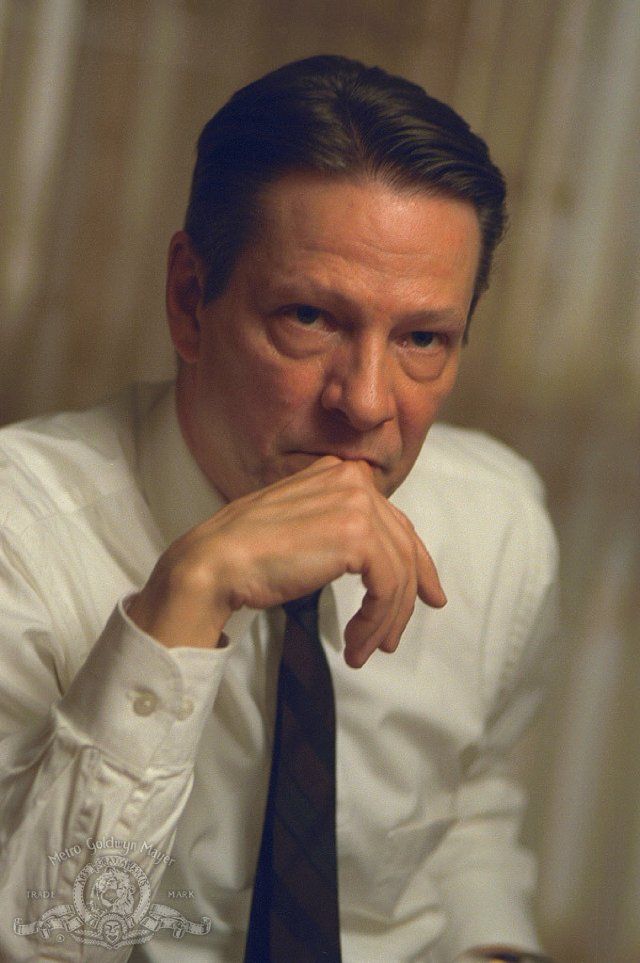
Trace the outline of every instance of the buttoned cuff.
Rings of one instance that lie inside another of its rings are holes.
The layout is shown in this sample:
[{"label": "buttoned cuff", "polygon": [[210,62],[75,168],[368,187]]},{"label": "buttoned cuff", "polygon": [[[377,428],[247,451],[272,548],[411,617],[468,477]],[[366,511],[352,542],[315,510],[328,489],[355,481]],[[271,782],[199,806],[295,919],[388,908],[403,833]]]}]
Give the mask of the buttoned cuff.
[{"label": "buttoned cuff", "polygon": [[64,696],[54,711],[60,725],[73,730],[79,742],[94,745],[129,770],[141,774],[151,764],[169,769],[182,768],[193,763],[204,725],[211,711],[229,654],[249,627],[257,613],[243,609],[230,619],[225,632],[228,642],[226,646],[214,649],[184,647],[168,649],[138,628],[126,615],[125,599],[119,602],[101,635]]}]

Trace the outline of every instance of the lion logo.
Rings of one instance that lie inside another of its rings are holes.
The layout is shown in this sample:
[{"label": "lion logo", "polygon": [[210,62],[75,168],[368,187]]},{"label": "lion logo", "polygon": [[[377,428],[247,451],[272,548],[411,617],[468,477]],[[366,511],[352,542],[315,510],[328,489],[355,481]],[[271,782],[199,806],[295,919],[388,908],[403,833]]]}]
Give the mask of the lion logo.
[{"label": "lion logo", "polygon": [[121,869],[109,867],[95,879],[92,893],[88,903],[89,908],[97,914],[101,914],[105,911],[127,916],[132,915],[135,906],[136,896],[136,888],[133,884],[130,874]]},{"label": "lion logo", "polygon": [[151,888],[146,874],[136,862],[120,855],[105,855],[84,867],[75,878],[73,890],[73,904],[61,904],[48,909],[38,920],[28,923],[19,918],[14,919],[13,927],[15,934],[27,936],[36,935],[48,942],[55,932],[55,941],[62,942],[68,934],[78,943],[98,945],[112,949],[147,942],[161,929],[169,929],[175,939],[182,939],[185,934],[205,935],[211,930],[211,919],[204,917],[197,923],[187,919],[176,909],[160,904],[151,904]]}]

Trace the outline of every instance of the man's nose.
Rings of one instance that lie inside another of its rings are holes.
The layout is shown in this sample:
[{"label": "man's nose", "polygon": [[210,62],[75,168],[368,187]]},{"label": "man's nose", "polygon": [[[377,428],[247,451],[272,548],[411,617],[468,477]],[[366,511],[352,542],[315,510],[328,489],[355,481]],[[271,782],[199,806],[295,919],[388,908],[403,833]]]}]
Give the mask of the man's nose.
[{"label": "man's nose", "polygon": [[373,344],[354,345],[337,353],[332,359],[326,374],[325,386],[322,395],[322,405],[327,410],[340,410],[354,429],[362,432],[372,430],[395,416],[395,403],[392,386],[393,364],[384,347]]}]

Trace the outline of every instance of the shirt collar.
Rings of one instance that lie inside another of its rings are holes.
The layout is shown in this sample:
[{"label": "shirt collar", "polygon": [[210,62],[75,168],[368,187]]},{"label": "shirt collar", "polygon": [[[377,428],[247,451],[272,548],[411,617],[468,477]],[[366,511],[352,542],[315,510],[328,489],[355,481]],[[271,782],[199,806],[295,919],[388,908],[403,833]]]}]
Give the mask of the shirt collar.
[{"label": "shirt collar", "polygon": [[162,387],[152,403],[143,413],[139,446],[139,465],[143,491],[160,531],[169,543],[209,517],[225,505],[226,501],[207,479],[195,461],[182,435],[177,416],[174,383]]}]

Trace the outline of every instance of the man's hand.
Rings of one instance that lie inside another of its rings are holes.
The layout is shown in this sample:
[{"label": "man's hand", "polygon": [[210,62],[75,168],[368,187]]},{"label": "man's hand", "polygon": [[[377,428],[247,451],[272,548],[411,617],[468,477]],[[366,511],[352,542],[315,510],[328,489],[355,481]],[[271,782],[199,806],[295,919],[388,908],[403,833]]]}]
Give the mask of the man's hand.
[{"label": "man's hand", "polygon": [[393,653],[412,613],[417,595],[430,606],[440,607],[447,603],[433,561],[407,518],[375,489],[371,468],[365,461],[345,461],[327,455],[300,472],[236,500],[174,542],[162,555],[143,590],[130,602],[129,615],[139,627],[167,646],[217,647],[225,624],[232,612],[244,606],[262,610],[310,593],[346,573],[360,573],[366,590],[362,605],[345,629],[345,660],[353,667],[361,667],[376,648]]}]

